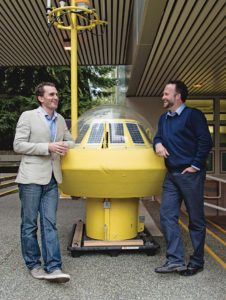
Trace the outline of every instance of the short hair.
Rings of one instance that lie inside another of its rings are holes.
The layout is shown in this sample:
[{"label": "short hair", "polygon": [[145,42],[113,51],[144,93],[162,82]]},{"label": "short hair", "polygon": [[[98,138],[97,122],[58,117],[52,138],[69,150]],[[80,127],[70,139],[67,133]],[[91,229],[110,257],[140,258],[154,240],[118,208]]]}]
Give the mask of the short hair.
[{"label": "short hair", "polygon": [[37,101],[39,96],[43,96],[45,91],[44,92],[44,87],[47,86],[51,86],[56,88],[55,84],[51,82],[41,82],[35,89],[35,94],[37,99]]},{"label": "short hair", "polygon": [[185,102],[188,96],[188,89],[185,83],[179,80],[171,80],[166,84],[174,84],[176,89],[176,92],[180,94],[181,96],[182,101]]}]

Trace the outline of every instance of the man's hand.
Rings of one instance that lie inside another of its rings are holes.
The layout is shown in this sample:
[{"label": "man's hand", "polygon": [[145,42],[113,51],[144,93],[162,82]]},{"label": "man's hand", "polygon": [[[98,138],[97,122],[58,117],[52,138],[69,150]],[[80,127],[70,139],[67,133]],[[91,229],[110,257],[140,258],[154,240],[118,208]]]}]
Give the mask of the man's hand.
[{"label": "man's hand", "polygon": [[194,173],[198,172],[198,170],[194,168],[191,166],[192,167],[187,167],[187,168],[183,170],[181,174],[184,174],[188,172],[189,173]]},{"label": "man's hand", "polygon": [[48,148],[49,152],[55,153],[60,155],[63,156],[67,153],[69,148],[68,144],[62,141],[58,142],[49,143]]},{"label": "man's hand", "polygon": [[155,146],[155,150],[157,155],[162,157],[166,158],[170,155],[169,154],[167,150],[161,143],[157,143]]}]

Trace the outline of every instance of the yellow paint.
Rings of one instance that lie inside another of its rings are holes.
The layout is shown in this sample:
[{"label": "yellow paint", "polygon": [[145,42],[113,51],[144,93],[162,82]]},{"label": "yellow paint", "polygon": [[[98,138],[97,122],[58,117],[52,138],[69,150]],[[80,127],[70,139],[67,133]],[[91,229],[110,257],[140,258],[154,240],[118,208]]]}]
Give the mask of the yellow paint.
[{"label": "yellow paint", "polygon": [[163,160],[156,156],[152,149],[131,149],[127,150],[113,149],[115,150],[107,149],[75,149],[70,150],[66,157],[62,160],[63,182],[60,187],[65,194],[76,196],[88,197],[115,198],[144,197],[154,195],[159,195],[161,192],[161,186],[165,173],[165,168]]},{"label": "yellow paint", "polygon": [[[165,166],[163,158],[158,157],[142,131],[137,127],[139,130],[144,142],[143,144],[135,144],[132,140],[126,125],[128,123],[138,124],[135,120],[119,119],[114,119],[110,120],[99,121],[104,124],[104,131],[99,144],[89,144],[88,142],[91,131],[92,125],[98,123],[95,119],[81,141],[74,149],[70,149],[68,153],[62,160],[62,165],[63,181],[61,185],[61,189],[64,193],[75,196],[95,198],[124,198],[153,196],[161,194],[161,188],[165,173]],[[109,128],[109,121],[112,125],[114,122],[123,124],[125,143],[117,144],[111,143]]]},{"label": "yellow paint", "polygon": [[217,255],[216,254],[206,243],[205,245],[205,249],[218,263],[224,268],[226,268],[226,263]]},{"label": "yellow paint", "polygon": [[212,236],[221,243],[225,246],[226,246],[226,242],[214,233],[207,228],[207,233],[211,235]]},{"label": "yellow paint", "polygon": [[212,224],[212,225],[218,229],[220,231],[225,234],[226,234],[226,230],[225,230],[220,226],[211,221],[212,220],[206,219],[208,223]]},{"label": "yellow paint", "polygon": [[[135,238],[138,232],[144,231],[144,223],[139,221],[139,198],[154,195],[159,195],[161,191],[162,182],[165,175],[165,169],[164,160],[156,155],[142,130],[137,126],[144,142],[143,144],[135,144],[132,139],[126,125],[127,123],[138,124],[137,121],[128,119],[112,119],[108,120],[94,120],[80,142],[74,149],[70,149],[68,153],[62,160],[63,181],[60,187],[64,193],[76,196],[87,197],[86,214],[86,233],[90,238],[111,241]],[[125,141],[124,143],[116,144],[112,143],[110,136],[109,123],[113,124],[114,122],[122,124]],[[89,138],[92,131],[92,126],[98,122],[102,123],[104,129],[98,144],[89,144]],[[110,207],[103,204],[110,203]],[[107,198],[111,202],[105,202]]]},{"label": "yellow paint", "polygon": [[[206,229],[207,233],[211,235],[212,236],[221,243],[225,246],[226,246],[226,242],[217,235],[207,228]],[[185,210],[182,209],[183,213],[188,216],[188,215]],[[209,222],[211,223],[210,220]]]},{"label": "yellow paint", "polygon": [[[111,198],[107,199],[95,198],[86,198],[86,234],[91,238],[100,240],[117,241],[133,238],[137,236],[138,228],[137,219],[139,203],[139,198],[115,199]],[[105,208],[105,201],[107,201],[107,204]]]}]

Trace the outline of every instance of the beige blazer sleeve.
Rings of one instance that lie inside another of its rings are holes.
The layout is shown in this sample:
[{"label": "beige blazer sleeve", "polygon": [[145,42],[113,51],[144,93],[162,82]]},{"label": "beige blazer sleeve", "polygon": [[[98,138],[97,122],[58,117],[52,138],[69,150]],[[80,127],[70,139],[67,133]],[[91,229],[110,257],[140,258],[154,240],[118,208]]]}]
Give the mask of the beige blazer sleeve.
[{"label": "beige blazer sleeve", "polygon": [[22,113],[17,124],[15,137],[13,147],[14,145],[14,151],[21,154],[34,155],[50,155],[49,151],[48,150],[48,144],[50,141],[48,131],[44,133],[44,137],[46,141],[47,142],[40,142],[36,141],[36,135],[38,135],[38,128],[40,128],[40,122],[36,123],[37,129],[37,133],[34,131],[31,132],[32,128],[31,125],[31,121],[33,124],[32,117],[32,113],[29,111],[25,111],[27,112]]}]

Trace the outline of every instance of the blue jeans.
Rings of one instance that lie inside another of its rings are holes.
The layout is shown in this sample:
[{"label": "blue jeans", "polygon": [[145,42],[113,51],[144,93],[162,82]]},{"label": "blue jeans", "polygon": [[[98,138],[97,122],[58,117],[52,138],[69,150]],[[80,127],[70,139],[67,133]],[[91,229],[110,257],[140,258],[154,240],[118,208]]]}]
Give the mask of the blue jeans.
[{"label": "blue jeans", "polygon": [[166,257],[168,262],[184,264],[184,253],[180,227],[178,222],[182,200],[184,201],[189,217],[189,233],[194,251],[190,258],[190,262],[195,266],[203,266],[204,262],[204,249],[206,229],[206,225],[204,213],[204,191],[205,171],[198,171],[200,172],[182,174],[178,172],[167,173],[164,182],[163,187],[162,204],[161,202],[160,216],[161,224],[167,245]]},{"label": "blue jeans", "polygon": [[22,254],[27,267],[31,270],[41,265],[41,253],[37,238],[38,223],[38,214],[40,214],[41,244],[42,244],[42,255],[44,263],[44,269],[49,273],[57,269],[61,269],[61,259],[60,248],[56,225],[56,215],[59,197],[57,184],[55,179],[53,176],[51,180],[47,185],[29,184],[19,184],[19,191],[21,203],[21,238]]}]

